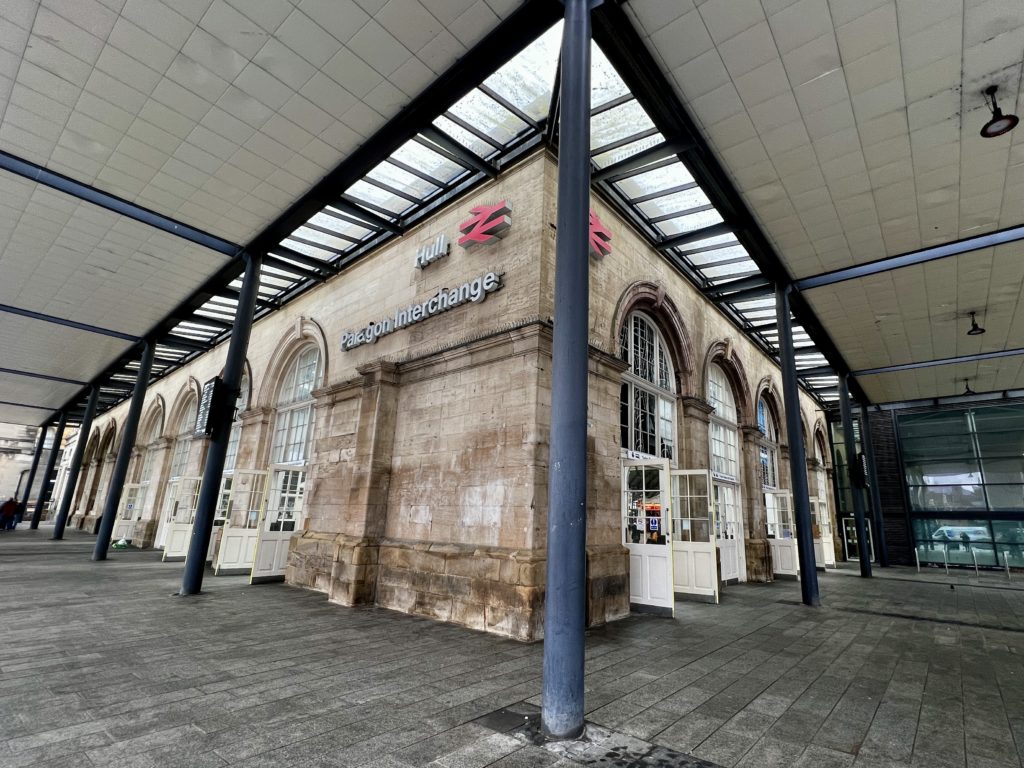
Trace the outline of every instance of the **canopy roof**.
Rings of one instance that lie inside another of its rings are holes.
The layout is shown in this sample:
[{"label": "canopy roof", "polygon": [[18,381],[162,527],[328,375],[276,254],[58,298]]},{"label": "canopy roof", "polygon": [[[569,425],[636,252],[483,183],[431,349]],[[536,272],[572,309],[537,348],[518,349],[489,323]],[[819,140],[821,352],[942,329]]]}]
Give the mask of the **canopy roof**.
[{"label": "canopy roof", "polygon": [[[125,398],[133,380],[141,338],[158,341],[154,377],[164,375],[213,346],[230,333],[240,284],[241,255],[247,249],[265,253],[258,313],[273,311],[544,144],[556,147],[560,4],[539,0],[13,0],[0,6],[0,421],[42,425],[66,404],[81,404],[86,383],[101,384],[101,408]],[[591,145],[594,186],[673,265],[769,354],[777,354],[774,286],[1018,222],[1012,136],[976,147],[979,101],[965,89],[950,132],[914,118],[929,103],[928,66],[918,73],[903,69],[881,83],[902,83],[904,101],[857,90],[884,75],[847,66],[807,45],[860,54],[863,69],[893,52],[873,47],[874,34],[895,45],[896,54],[940,22],[980,40],[974,15],[986,29],[1015,11],[974,10],[926,24],[927,18],[895,24],[894,2],[846,4],[827,29],[819,14],[798,11],[826,0],[772,3],[771,18],[752,8],[730,12],[722,1],[606,3],[595,11]],[[802,382],[825,403],[836,397],[834,371],[859,371],[853,391],[878,401],[949,394],[951,378],[971,378],[973,390],[1021,388],[1019,363],[964,361],[896,371],[893,366],[1024,346],[1021,328],[1014,329],[1020,270],[1013,241],[926,264],[798,288],[792,297]],[[1017,94],[1010,45],[959,51],[979,79],[998,63],[1006,93]],[[990,333],[966,338],[962,312],[975,307]],[[960,157],[977,158],[982,166],[961,166]],[[953,84],[951,67],[936,67]]]}]

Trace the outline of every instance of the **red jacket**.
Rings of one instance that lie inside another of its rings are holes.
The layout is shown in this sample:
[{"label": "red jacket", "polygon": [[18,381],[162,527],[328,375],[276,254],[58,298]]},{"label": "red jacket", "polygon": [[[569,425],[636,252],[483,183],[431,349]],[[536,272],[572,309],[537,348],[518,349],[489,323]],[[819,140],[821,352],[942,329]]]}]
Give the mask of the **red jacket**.
[{"label": "red jacket", "polygon": [[0,506],[0,517],[5,518],[11,518],[15,516],[18,508],[18,504],[14,499],[10,499]]}]

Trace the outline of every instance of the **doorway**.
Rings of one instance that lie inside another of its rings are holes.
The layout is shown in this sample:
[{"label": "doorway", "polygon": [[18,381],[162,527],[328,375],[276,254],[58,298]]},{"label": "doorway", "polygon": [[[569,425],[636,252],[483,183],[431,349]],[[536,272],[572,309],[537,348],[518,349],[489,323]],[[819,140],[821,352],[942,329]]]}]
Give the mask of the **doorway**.
[{"label": "doorway", "polygon": [[670,472],[668,460],[624,460],[622,466],[622,517],[623,543],[629,552],[630,605],[633,610],[674,616],[674,600],[672,558],[673,550],[667,534],[669,527],[668,493]]}]

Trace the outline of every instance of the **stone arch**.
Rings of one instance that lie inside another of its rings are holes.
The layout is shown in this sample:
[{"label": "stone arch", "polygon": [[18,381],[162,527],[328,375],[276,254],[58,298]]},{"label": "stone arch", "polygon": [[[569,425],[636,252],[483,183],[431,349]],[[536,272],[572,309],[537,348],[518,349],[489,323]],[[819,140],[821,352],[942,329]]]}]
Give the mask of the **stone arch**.
[{"label": "stone arch", "polygon": [[116,441],[117,427],[116,422],[112,418],[105,427],[102,433],[102,437],[99,444],[100,448],[97,458],[101,460],[116,455]]},{"label": "stone arch", "polygon": [[194,400],[198,403],[201,393],[201,387],[199,383],[194,377],[190,376],[184,385],[180,389],[170,410],[167,415],[164,429],[167,437],[174,437],[184,432],[180,422],[186,411],[190,402]]},{"label": "stone arch", "polygon": [[779,444],[788,444],[788,434],[786,430],[785,414],[779,389],[771,376],[765,376],[758,383],[755,389],[754,408],[754,419],[756,423],[756,411],[757,403],[763,398],[775,422],[778,433]]},{"label": "stone arch", "polygon": [[638,281],[627,287],[618,300],[614,314],[610,348],[618,356],[620,332],[631,312],[641,311],[653,321],[661,334],[672,357],[677,395],[692,395],[696,390],[693,379],[695,356],[691,339],[677,307],[661,285],[648,281]]},{"label": "stone arch", "polygon": [[140,426],[136,435],[136,445],[145,446],[164,435],[164,424],[165,404],[162,395],[156,395],[149,405],[140,422]]},{"label": "stone arch", "polygon": [[706,352],[701,373],[700,392],[703,399],[708,402],[707,383],[709,367],[713,362],[721,367],[732,387],[737,409],[737,423],[742,426],[756,426],[756,412],[752,403],[748,380],[743,364],[735,352],[730,339],[724,339],[712,343]]},{"label": "stone arch", "polygon": [[[241,377],[241,383],[245,390],[242,394],[245,394],[245,401],[251,409],[253,405],[252,397],[253,393],[253,381],[252,368],[248,358],[244,362]],[[218,375],[223,379],[225,371],[222,366]]]},{"label": "stone arch", "polygon": [[[250,402],[250,408],[256,405],[267,408],[273,408],[277,400],[277,394],[289,365],[296,354],[300,349],[311,343],[317,345],[320,355],[320,386],[326,381],[328,368],[328,348],[325,333],[318,323],[309,318],[299,317],[279,341],[269,361],[259,388],[256,403]],[[249,384],[252,386],[252,377]]]}]

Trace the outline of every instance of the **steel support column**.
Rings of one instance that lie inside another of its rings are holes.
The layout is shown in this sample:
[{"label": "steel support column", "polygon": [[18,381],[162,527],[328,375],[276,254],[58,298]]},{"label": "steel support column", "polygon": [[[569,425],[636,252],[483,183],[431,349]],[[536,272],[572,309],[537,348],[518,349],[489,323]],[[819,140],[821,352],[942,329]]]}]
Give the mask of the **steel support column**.
[{"label": "steel support column", "polygon": [[861,403],[860,413],[862,441],[868,472],[868,480],[873,519],[875,524],[875,535],[874,544],[880,567],[889,567],[884,524],[873,444],[870,432],[869,416],[867,406]]},{"label": "steel support column", "polygon": [[591,7],[598,5],[592,0],[564,0],[565,14],[561,59],[555,296],[555,316],[553,336],[552,395],[548,486],[547,568],[543,665],[542,727],[548,737],[566,739],[578,737],[584,729],[584,666],[586,582],[588,345],[589,305],[590,89]]},{"label": "steel support column", "polygon": [[218,502],[234,407],[239,392],[258,293],[261,259],[259,255],[247,253],[245,271],[224,370],[224,396],[221,402],[215,402],[211,410],[212,432],[208,447],[202,482],[179,594],[184,596],[199,594],[201,590],[215,513]]},{"label": "steel support column", "polygon": [[43,449],[46,435],[50,425],[48,424],[41,427],[32,463],[29,472],[28,483],[22,495],[21,503],[27,510],[27,504],[35,478]]},{"label": "steel support column", "polygon": [[99,386],[94,384],[91,388],[85,411],[80,425],[62,501],[55,522],[52,540],[62,540],[68,516],[74,497],[83,457],[88,439],[99,396]]},{"label": "steel support column", "polygon": [[861,577],[870,577],[872,573],[872,566],[866,531],[864,502],[856,466],[858,462],[853,429],[847,375],[839,375],[839,388],[840,412],[843,429],[848,478],[853,506],[858,542],[858,551]]},{"label": "steel support column", "polygon": [[52,444],[36,504],[30,523],[30,529],[38,529],[44,507],[49,500],[55,467],[67,421],[67,413],[65,409],[61,414]]},{"label": "steel support column", "polygon": [[144,346],[128,411],[122,430],[121,442],[109,484],[92,557],[92,561],[101,561],[106,559],[127,474],[132,451],[136,441],[136,435],[151,371],[156,343],[147,341]]},{"label": "steel support column", "polygon": [[790,454],[789,460],[797,543],[802,601],[806,606],[820,606],[820,600],[813,542],[807,476],[807,464],[801,426],[799,394],[792,337],[792,329],[788,286],[776,290],[779,333],[779,347],[787,440]]}]

